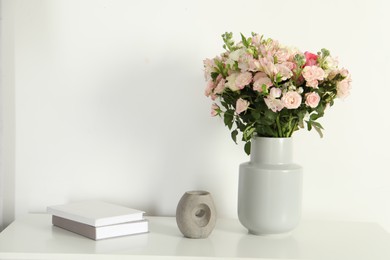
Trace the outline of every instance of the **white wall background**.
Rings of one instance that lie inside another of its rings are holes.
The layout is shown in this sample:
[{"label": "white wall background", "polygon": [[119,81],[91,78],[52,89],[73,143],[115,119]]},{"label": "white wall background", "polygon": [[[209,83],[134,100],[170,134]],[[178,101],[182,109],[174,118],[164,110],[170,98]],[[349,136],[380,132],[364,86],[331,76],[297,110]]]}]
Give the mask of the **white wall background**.
[{"label": "white wall background", "polygon": [[2,172],[9,180],[2,186],[15,187],[2,192],[11,215],[18,216],[27,212],[44,212],[47,205],[97,198],[146,210],[148,214],[174,215],[177,203],[185,190],[204,189],[212,192],[220,217],[236,217],[238,165],[248,159],[240,146],[234,144],[221,120],[209,117],[210,100],[203,96],[204,84],[202,60],[223,52],[220,35],[226,31],[233,31],[238,38],[240,32],[247,34],[254,31],[304,50],[317,51],[326,46],[353,75],[353,94],[344,101],[338,101],[321,122],[325,128],[325,137],[321,140],[315,132],[303,131],[295,134],[295,160],[304,166],[304,218],[376,221],[390,231],[390,169],[388,103],[390,60],[390,37],[386,27],[390,22],[388,1],[319,1],[307,0],[285,1],[184,1],[176,0],[154,1],[92,1],[24,1],[4,1],[2,10],[9,18],[2,24],[12,37],[2,37],[3,52],[9,57],[2,61],[3,68],[15,73],[2,87],[8,101],[2,113],[8,127],[15,128],[3,136],[9,143],[2,144],[9,167]]},{"label": "white wall background", "polygon": [[0,230],[14,219],[15,215],[15,142],[15,102],[14,89],[15,85],[14,64],[14,29],[13,25],[14,19],[14,6],[12,1],[0,1],[0,43],[0,104]]}]

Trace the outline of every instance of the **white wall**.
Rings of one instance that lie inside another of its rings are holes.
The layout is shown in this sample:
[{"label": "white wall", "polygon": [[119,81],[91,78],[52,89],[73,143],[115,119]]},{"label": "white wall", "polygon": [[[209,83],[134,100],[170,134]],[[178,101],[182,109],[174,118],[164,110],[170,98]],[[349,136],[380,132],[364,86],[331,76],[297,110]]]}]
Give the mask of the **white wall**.
[{"label": "white wall", "polygon": [[14,3],[10,1],[0,1],[1,17],[0,23],[1,27],[0,32],[0,62],[0,149],[0,230],[14,219],[15,215],[15,127],[15,107],[14,84],[14,30],[13,26],[14,22]]},{"label": "white wall", "polygon": [[390,21],[387,11],[390,5],[385,1],[247,1],[240,3],[236,1],[102,1],[14,1],[14,39],[3,39],[4,43],[14,41],[14,83],[15,99],[15,213],[17,217],[26,212],[42,212],[49,205],[91,198],[98,198],[146,210],[148,214],[174,215],[177,203],[184,191],[194,189],[205,189],[213,194],[219,215],[225,217],[236,217],[237,176],[239,163],[248,160],[241,147],[232,142],[228,131],[219,119],[209,117],[210,100],[203,96],[204,82],[201,61],[207,57],[211,58],[223,51],[220,35],[226,31],[248,34],[254,31],[276,39],[285,44],[313,51],[326,47],[351,71],[353,79],[353,94],[344,101],[338,101],[321,123],[325,126],[325,136],[322,140],[313,132],[300,132],[295,135],[296,161],[304,166],[304,218],[312,218],[377,221],[390,231],[390,173],[388,166],[390,155],[386,150],[390,145],[387,99],[388,82],[390,37],[384,28]]}]

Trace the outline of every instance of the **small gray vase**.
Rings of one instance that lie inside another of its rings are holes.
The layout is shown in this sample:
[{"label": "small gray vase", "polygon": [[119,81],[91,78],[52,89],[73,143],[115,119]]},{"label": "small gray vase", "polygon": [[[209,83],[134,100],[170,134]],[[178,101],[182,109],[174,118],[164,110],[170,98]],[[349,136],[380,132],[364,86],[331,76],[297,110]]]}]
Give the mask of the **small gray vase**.
[{"label": "small gray vase", "polygon": [[211,233],[215,226],[216,222],[216,212],[214,203],[212,197],[210,193],[206,191],[187,191],[181,198],[177,206],[176,213],[176,221],[179,228],[185,237],[190,238],[207,238]]}]

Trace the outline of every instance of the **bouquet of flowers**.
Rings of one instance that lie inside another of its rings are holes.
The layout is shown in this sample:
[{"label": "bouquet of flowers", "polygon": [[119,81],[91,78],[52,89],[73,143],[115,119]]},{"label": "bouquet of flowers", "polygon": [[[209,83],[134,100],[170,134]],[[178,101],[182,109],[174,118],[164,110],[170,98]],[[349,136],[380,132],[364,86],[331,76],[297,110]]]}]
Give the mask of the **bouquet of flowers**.
[{"label": "bouquet of flowers", "polygon": [[332,57],[327,49],[323,49],[315,54],[308,52],[302,52],[297,49],[281,45],[275,40],[252,33],[252,36],[247,38],[241,34],[241,41],[237,43],[234,42],[232,33],[226,33],[222,35],[224,43],[223,47],[226,51],[219,56],[204,60],[204,71],[207,84],[205,91],[205,95],[215,101],[211,108],[211,116],[222,116],[226,126],[231,130],[231,137],[237,144],[237,134],[242,131],[242,139],[245,143],[244,149],[246,153],[250,154],[250,140],[254,135],[262,137],[291,137],[293,133],[306,125],[308,130],[314,129],[322,136],[322,126],[317,120],[323,116],[326,109],[334,104],[336,98],[344,98],[349,95],[351,79],[348,70],[338,67],[338,60]]}]

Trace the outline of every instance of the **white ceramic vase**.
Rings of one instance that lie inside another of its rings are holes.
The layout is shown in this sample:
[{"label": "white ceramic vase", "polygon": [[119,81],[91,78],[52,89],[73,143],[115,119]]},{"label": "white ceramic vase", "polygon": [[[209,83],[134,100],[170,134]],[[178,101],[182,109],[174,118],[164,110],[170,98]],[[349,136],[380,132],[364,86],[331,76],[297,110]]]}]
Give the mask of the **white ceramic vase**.
[{"label": "white ceramic vase", "polygon": [[242,225],[246,227],[250,233],[257,235],[264,235],[279,234],[288,232],[295,228],[299,223],[301,215],[302,179],[302,167],[293,162],[293,142],[292,138],[276,138],[254,137],[251,142],[251,150],[250,161],[240,165],[239,170],[238,205],[238,217]]}]

